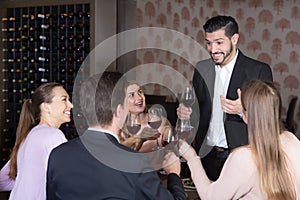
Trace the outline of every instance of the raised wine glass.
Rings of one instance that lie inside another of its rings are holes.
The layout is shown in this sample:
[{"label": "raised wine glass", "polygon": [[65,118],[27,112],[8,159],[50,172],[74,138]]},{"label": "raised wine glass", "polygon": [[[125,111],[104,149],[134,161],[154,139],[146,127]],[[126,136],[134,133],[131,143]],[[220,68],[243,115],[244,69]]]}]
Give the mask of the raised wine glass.
[{"label": "raised wine glass", "polygon": [[193,88],[191,87],[185,87],[181,95],[181,102],[185,105],[183,106],[190,107],[194,104],[195,100],[195,93]]},{"label": "raised wine glass", "polygon": [[[190,121],[189,119],[180,119],[178,118],[176,123],[176,127],[175,129],[180,139],[184,139],[190,136],[191,131],[193,127],[191,126]],[[180,99],[182,104],[187,107],[191,107],[195,102],[195,93],[193,88],[189,86],[185,87],[181,95],[181,99]]]},{"label": "raised wine glass", "polygon": [[125,124],[127,130],[130,135],[135,135],[140,131],[141,127],[141,123],[140,116],[138,115],[134,115],[130,113],[127,116]]},{"label": "raised wine glass", "polygon": [[[162,109],[159,105],[153,105],[153,106],[149,108],[148,113],[148,125],[153,129],[157,130],[161,127],[162,121],[163,110]],[[157,147],[154,149],[160,149],[159,143],[157,138],[156,140],[157,142]]]}]

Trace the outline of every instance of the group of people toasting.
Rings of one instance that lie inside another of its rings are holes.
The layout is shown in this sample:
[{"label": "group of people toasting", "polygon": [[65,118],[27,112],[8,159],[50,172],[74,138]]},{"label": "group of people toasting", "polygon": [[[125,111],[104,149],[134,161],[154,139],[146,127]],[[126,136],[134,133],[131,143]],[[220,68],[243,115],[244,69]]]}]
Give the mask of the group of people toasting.
[{"label": "group of people toasting", "polygon": [[[191,177],[201,199],[266,199],[289,200],[300,199],[300,159],[296,157],[300,151],[300,141],[291,133],[285,130],[281,123],[281,98],[278,90],[274,87],[271,66],[246,56],[237,48],[239,36],[238,24],[235,19],[229,16],[216,16],[209,19],[204,25],[206,46],[211,58],[197,63],[192,81],[196,99],[195,106],[188,106],[180,103],[176,113],[181,120],[188,120],[196,133],[191,145],[182,137],[177,140],[178,146],[177,152],[167,151],[161,162],[167,177],[167,188],[164,188],[153,164],[158,159],[146,153],[158,151],[157,146],[161,146],[165,132],[172,127],[165,117],[156,115],[152,122],[151,118],[157,111],[146,111],[146,100],[141,86],[134,82],[128,82],[125,77],[118,73],[106,72],[90,76],[80,87],[80,107],[89,127],[80,137],[67,141],[62,132],[58,129],[61,124],[70,121],[70,113],[73,106],[66,91],[58,83],[47,83],[37,88],[31,98],[24,103],[17,132],[17,140],[9,161],[2,169],[0,175],[0,190],[11,190],[10,199],[30,200],[35,199],[79,199],[163,199],[187,199],[180,176],[180,156],[186,160],[191,172]],[[148,125],[155,120],[160,122],[157,127]],[[132,120],[128,121],[129,115]]]}]

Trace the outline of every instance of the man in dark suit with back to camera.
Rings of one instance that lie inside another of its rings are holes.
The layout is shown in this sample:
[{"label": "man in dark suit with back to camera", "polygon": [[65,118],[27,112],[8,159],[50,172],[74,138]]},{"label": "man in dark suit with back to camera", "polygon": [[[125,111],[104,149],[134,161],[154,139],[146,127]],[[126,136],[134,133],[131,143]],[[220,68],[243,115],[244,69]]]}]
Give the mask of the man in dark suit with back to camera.
[{"label": "man in dark suit with back to camera", "polygon": [[102,76],[96,75],[92,76],[80,86],[80,105],[89,127],[81,136],[59,146],[52,151],[49,158],[47,173],[47,199],[52,200],[62,199],[63,200],[77,200],[124,199],[133,200],[150,199],[154,200],[181,199],[186,199],[186,197],[181,180],[179,176],[180,170],[180,163],[178,159],[164,168],[167,173],[168,189],[163,187],[156,171],[151,166],[148,156],[120,144],[119,139],[120,129],[123,125],[129,109],[126,107],[125,86],[127,82],[122,75],[118,73],[104,72]]},{"label": "man in dark suit with back to camera", "polygon": [[191,108],[180,104],[177,110],[178,117],[182,119],[191,119],[193,125],[197,131],[193,144],[194,147],[199,154],[201,158],[203,166],[209,178],[213,181],[217,180],[230,151],[237,147],[248,144],[248,137],[246,124],[244,123],[241,115],[242,109],[240,98],[240,90],[245,83],[253,79],[260,79],[266,81],[273,81],[272,71],[268,64],[255,60],[244,55],[237,47],[239,36],[238,24],[235,19],[229,16],[215,16],[208,20],[204,25],[206,47],[212,59],[203,60],[197,63],[193,78],[193,85],[196,95],[198,101],[199,109],[195,107]]}]

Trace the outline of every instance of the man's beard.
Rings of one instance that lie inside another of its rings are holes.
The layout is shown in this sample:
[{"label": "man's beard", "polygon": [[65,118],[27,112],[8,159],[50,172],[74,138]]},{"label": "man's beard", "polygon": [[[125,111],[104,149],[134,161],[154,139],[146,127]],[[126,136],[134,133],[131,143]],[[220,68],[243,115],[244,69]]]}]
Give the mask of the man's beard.
[{"label": "man's beard", "polygon": [[210,53],[212,58],[214,61],[216,65],[222,65],[226,59],[227,58],[230,56],[233,50],[233,46],[231,43],[229,52],[226,53],[222,52],[218,52],[224,55],[223,60],[219,62],[216,62],[213,57],[212,54],[213,53]]}]

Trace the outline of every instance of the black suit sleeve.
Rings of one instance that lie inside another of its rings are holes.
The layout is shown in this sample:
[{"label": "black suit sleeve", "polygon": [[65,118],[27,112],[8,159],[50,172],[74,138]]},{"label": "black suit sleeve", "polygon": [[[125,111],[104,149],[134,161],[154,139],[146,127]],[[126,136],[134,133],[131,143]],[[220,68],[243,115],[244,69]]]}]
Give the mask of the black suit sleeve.
[{"label": "black suit sleeve", "polygon": [[136,198],[134,199],[143,199],[164,200],[174,200],[172,199],[181,200],[186,200],[186,197],[182,183],[179,176],[175,174],[170,174],[167,179],[168,183],[168,189],[164,188],[161,181],[156,172],[147,172],[149,173],[144,173],[139,175],[139,189],[136,194]]},{"label": "black suit sleeve", "polygon": [[261,68],[260,73],[258,79],[265,81],[273,82],[272,70],[271,69],[269,65],[265,64],[265,66]]},{"label": "black suit sleeve", "polygon": [[181,200],[186,199],[186,194],[185,196],[184,188],[182,182],[180,178],[177,174],[172,173],[167,176],[167,187],[169,191],[170,191],[176,200]]},{"label": "black suit sleeve", "polygon": [[52,158],[51,154],[50,154],[48,162],[47,174],[46,189],[46,199],[49,200],[56,200],[60,199],[56,197],[55,192],[56,191],[54,185],[54,184],[52,180],[52,172],[51,168],[52,166],[52,162],[50,162],[51,158]]}]

